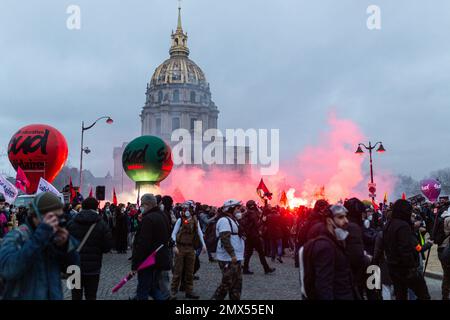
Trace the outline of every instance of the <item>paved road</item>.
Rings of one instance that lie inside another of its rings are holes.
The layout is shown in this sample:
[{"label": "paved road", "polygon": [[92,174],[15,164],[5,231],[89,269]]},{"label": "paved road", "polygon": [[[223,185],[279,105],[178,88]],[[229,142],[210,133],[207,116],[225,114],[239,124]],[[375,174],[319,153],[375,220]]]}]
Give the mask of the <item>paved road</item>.
[{"label": "paved road", "polygon": [[[294,263],[292,257],[285,257],[283,264],[276,262],[271,264],[277,269],[275,273],[270,275],[265,275],[257,257],[254,255],[251,262],[251,269],[256,273],[253,275],[244,275],[243,284],[242,299],[249,300],[265,300],[269,299],[278,300],[299,300],[298,269],[294,268]],[[129,254],[120,254],[112,253],[104,256],[104,260],[98,294],[98,299],[103,300],[127,300],[135,294],[137,282],[134,278],[128,283],[116,294],[112,294],[111,290],[130,270]],[[194,291],[199,294],[201,299],[206,300],[210,299],[216,288],[220,282],[221,274],[217,264],[209,262],[206,255],[201,255],[201,267],[198,273],[200,280],[194,282]],[[440,280],[426,279],[433,299],[440,299]],[[66,299],[70,299],[70,292],[65,289],[65,295]],[[184,293],[178,293],[178,299],[184,299]]]}]

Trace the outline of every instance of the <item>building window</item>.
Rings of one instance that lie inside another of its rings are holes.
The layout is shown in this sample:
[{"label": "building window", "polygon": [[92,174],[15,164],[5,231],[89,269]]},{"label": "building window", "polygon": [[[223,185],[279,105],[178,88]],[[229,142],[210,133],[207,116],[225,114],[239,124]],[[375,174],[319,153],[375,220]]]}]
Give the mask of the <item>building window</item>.
[{"label": "building window", "polygon": [[195,122],[198,120],[195,118],[191,118],[191,130],[194,130],[195,128]]},{"label": "building window", "polygon": [[164,92],[160,91],[158,93],[158,103],[161,103],[163,99],[163,93]]},{"label": "building window", "polygon": [[172,119],[172,130],[175,130],[180,128],[180,118],[176,117],[175,117],[173,118]]},{"label": "building window", "polygon": [[190,101],[191,103],[195,103],[196,97],[196,93],[193,91],[191,91],[190,96]]},{"label": "building window", "polygon": [[157,118],[156,121],[156,134],[159,134],[160,136],[161,132],[161,118]]},{"label": "building window", "polygon": [[179,90],[175,90],[173,94],[173,98],[174,102],[179,102],[180,98]]}]

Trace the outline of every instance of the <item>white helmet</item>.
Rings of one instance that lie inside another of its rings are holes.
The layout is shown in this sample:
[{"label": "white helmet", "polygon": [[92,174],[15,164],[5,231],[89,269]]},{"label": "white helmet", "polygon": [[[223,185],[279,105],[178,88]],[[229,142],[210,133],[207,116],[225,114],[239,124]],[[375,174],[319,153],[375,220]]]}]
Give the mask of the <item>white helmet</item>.
[{"label": "white helmet", "polygon": [[189,200],[185,202],[182,204],[183,209],[184,208],[189,208],[194,206],[194,202],[191,200]]},{"label": "white helmet", "polygon": [[227,210],[228,209],[234,207],[243,205],[242,204],[242,202],[234,199],[230,199],[226,201],[225,201],[223,205],[223,209]]}]

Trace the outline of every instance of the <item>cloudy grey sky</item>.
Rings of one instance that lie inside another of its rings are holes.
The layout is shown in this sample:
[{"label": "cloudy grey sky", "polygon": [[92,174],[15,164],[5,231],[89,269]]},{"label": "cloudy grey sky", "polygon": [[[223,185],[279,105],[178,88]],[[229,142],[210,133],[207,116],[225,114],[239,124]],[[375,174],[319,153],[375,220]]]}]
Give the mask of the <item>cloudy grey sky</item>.
[{"label": "cloudy grey sky", "polygon": [[[339,117],[350,118],[360,126],[366,136],[375,141],[382,140],[389,152],[377,158],[377,165],[393,171],[421,178],[432,170],[449,166],[450,150],[447,146],[450,135],[450,2],[446,0],[423,1],[419,0],[271,0],[183,0],[183,25],[189,36],[190,56],[204,71],[211,86],[213,97],[221,112],[219,122],[220,128],[281,128],[281,154],[285,158],[293,156],[307,144],[314,143],[326,124],[328,110],[333,107]],[[78,166],[81,120],[89,122],[103,115],[111,115],[115,120],[114,126],[100,124],[86,134],[86,144],[92,151],[83,164],[99,176],[112,169],[112,148],[140,134],[139,114],[145,101],[145,88],[154,70],[168,55],[171,29],[176,28],[177,4],[176,0],[70,0],[44,0],[36,1],[1,0],[0,6],[0,153],[6,149],[9,139],[19,127],[32,123],[44,123],[57,127],[67,138],[69,145],[69,165]],[[66,9],[71,3],[81,6],[81,31],[71,31],[66,28]],[[371,3],[381,7],[382,30],[372,32],[366,28],[367,8]]]}]

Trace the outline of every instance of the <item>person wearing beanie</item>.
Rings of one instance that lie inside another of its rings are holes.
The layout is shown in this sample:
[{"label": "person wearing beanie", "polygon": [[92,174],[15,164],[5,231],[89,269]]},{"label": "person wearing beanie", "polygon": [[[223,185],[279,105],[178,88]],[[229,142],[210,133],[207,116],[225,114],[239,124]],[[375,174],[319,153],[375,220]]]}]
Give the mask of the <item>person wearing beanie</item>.
[{"label": "person wearing beanie", "polygon": [[346,251],[349,257],[354,280],[356,286],[360,296],[363,297],[366,291],[369,299],[376,299],[370,295],[373,291],[367,291],[366,281],[368,276],[366,271],[371,261],[371,257],[365,254],[363,238],[363,213],[365,213],[366,208],[363,202],[355,197],[344,201],[344,206],[348,212],[347,216],[349,221],[348,227],[347,229],[349,233],[348,237],[346,240]]},{"label": "person wearing beanie", "polygon": [[60,223],[60,219],[63,214],[63,205],[59,197],[46,191],[36,196],[30,206],[30,212],[25,223],[8,233],[4,239],[0,251],[0,275],[6,282],[3,298],[7,300],[63,300],[61,273],[67,271],[67,267],[71,265],[79,265],[79,256],[76,250],[78,243]]},{"label": "person wearing beanie", "polygon": [[419,300],[430,300],[430,295],[423,275],[419,270],[419,253],[416,249],[418,243],[412,227],[412,219],[413,207],[407,200],[399,199],[394,204],[392,210],[392,218],[386,225],[383,231],[383,244],[390,276],[394,286],[394,293],[397,300],[407,300],[408,294],[408,289],[411,289]]},{"label": "person wearing beanie", "polygon": [[303,276],[301,281],[302,291],[308,300],[355,300],[357,296],[354,291],[353,280],[349,259],[345,251],[345,241],[348,235],[347,226],[348,228],[347,209],[343,206],[338,204],[330,207],[324,213],[324,222],[320,223],[317,231],[317,235],[314,239],[310,239],[300,250],[299,254],[300,258],[300,269]]},{"label": "person wearing beanie", "polygon": [[72,290],[72,300],[82,300],[84,292],[85,300],[96,300],[97,293],[102,263],[102,258],[104,253],[108,253],[111,249],[112,245],[112,235],[108,225],[101,217],[98,213],[98,201],[94,198],[86,198],[82,203],[82,210],[69,222],[68,227],[69,233],[79,241],[82,242],[91,227],[93,228],[80,251],[81,268],[81,288]]},{"label": "person wearing beanie", "polygon": [[[170,228],[162,214],[158,205],[156,197],[152,194],[144,194],[141,198],[141,207],[142,219],[141,223],[138,227],[133,245],[131,274],[137,274],[138,281],[136,299],[139,300],[148,300],[149,296],[156,300],[166,300],[170,298],[168,294],[163,292],[160,287],[162,271],[167,271],[171,269],[171,260],[169,250]],[[156,261],[154,265],[141,271],[136,271],[145,259],[149,256],[161,245],[163,245],[156,255]]]}]

